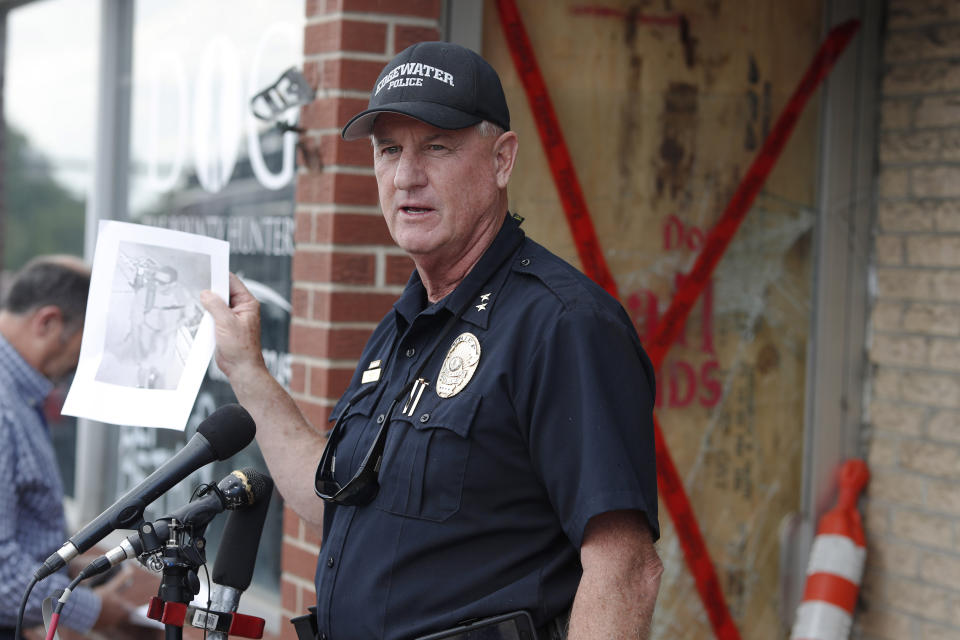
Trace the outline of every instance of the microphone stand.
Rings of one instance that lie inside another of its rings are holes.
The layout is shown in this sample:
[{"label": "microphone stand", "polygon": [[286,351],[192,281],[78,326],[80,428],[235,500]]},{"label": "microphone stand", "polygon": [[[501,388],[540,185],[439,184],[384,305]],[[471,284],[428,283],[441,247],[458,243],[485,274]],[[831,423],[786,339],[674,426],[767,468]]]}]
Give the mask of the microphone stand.
[{"label": "microphone stand", "polygon": [[[147,616],[164,624],[165,640],[182,640],[184,625],[204,628],[220,637],[226,638],[228,634],[248,638],[263,638],[264,620],[253,616],[235,613],[242,588],[221,589],[222,594],[212,589],[209,608],[188,606],[200,590],[198,568],[205,563],[205,540],[203,536],[207,525],[198,526],[183,523],[174,517],[164,517],[169,526],[169,534],[165,543],[161,543],[152,524],[144,523],[139,530],[145,552],[140,555],[141,562],[155,571],[163,573],[158,595],[152,598],[148,606]],[[266,511],[267,500],[250,515],[235,521],[245,525],[251,518],[260,517],[260,523]],[[253,560],[251,556],[249,565],[252,576]],[[238,586],[244,587],[249,584],[249,577],[245,577],[246,584]],[[221,561],[218,553],[218,566]],[[218,573],[216,565],[214,575]]]},{"label": "microphone stand", "polygon": [[200,582],[197,572],[200,566],[205,563],[205,540],[202,534],[205,527],[198,532],[191,532],[193,527],[181,523],[175,519],[169,521],[169,537],[164,546],[160,558],[163,566],[161,584],[156,598],[161,602],[150,606],[162,605],[163,612],[160,618],[165,627],[165,640],[182,640],[184,619],[187,606],[200,591]]}]

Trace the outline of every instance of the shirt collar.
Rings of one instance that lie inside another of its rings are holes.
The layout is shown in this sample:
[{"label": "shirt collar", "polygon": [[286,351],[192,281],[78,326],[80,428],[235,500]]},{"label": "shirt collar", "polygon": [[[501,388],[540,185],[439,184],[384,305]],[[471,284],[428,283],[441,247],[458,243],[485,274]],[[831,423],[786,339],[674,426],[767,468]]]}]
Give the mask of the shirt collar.
[{"label": "shirt collar", "polygon": [[35,408],[41,407],[53,388],[53,383],[25,361],[18,351],[8,342],[4,336],[0,335],[0,376],[7,378],[6,383],[15,386],[25,401]]},{"label": "shirt collar", "polygon": [[463,319],[485,328],[495,294],[495,289],[503,282],[499,277],[496,288],[489,282],[497,272],[500,266],[517,250],[525,235],[520,228],[522,220],[507,214],[497,235],[480,259],[454,291],[437,303],[427,306],[426,292],[418,272],[414,270],[401,296],[394,304],[395,311],[409,326],[420,312],[435,314],[441,309],[448,309],[452,314],[469,304],[463,313]]}]

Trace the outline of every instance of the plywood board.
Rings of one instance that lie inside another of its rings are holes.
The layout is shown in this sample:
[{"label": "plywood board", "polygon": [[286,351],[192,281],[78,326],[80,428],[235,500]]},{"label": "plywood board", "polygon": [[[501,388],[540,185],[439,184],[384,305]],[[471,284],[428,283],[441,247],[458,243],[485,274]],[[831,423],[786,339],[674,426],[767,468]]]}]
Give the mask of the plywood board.
[{"label": "plywood board", "polygon": [[[602,246],[622,297],[642,336],[649,336],[710,228],[732,195],[765,135],[813,57],[820,38],[820,0],[774,3],[762,0],[633,2],[517,1],[552,98]],[[778,620],[778,529],[783,518],[800,507],[805,359],[811,299],[811,253],[818,131],[815,98],[689,322],[682,342],[672,349],[658,379],[658,415],[713,557],[731,610],[744,638],[776,638],[788,635]],[[501,73],[522,150],[510,189],[511,208],[526,217],[526,232],[573,263],[579,263],[528,103],[511,58],[494,2],[485,12],[484,54]],[[660,505],[664,536],[658,547],[666,566],[654,627],[654,638],[711,638],[711,631],[664,505]]]}]

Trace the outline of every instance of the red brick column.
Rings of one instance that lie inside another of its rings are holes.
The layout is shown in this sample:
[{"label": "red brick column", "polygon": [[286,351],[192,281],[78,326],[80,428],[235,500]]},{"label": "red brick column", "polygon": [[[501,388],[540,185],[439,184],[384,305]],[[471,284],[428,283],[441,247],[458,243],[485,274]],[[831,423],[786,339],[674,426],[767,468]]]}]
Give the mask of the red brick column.
[{"label": "red brick column", "polygon": [[[300,169],[296,194],[296,249],[293,261],[293,313],[289,347],[294,360],[291,390],[302,410],[319,430],[325,430],[329,411],[345,388],[367,337],[399,294],[413,265],[392,242],[380,213],[370,145],[366,141],[343,142],[338,131],[350,116],[366,107],[369,92],[385,62],[414,41],[439,39],[441,0],[308,0],[304,43],[305,75],[318,90],[317,99],[302,111],[302,120],[308,144],[319,151],[323,169]],[[284,514],[284,538],[282,562],[282,604],[285,617],[301,614],[315,602],[313,578],[321,534],[307,526],[289,509]],[[292,626],[284,622],[282,638],[294,638]]]}]

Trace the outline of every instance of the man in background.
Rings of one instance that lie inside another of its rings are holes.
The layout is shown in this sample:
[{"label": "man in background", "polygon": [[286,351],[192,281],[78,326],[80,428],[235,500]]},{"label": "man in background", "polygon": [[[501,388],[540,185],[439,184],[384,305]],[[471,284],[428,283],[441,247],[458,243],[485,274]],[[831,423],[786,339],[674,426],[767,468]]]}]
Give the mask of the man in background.
[{"label": "man in background", "polygon": [[[69,376],[77,367],[90,280],[90,269],[79,259],[68,256],[47,256],[33,259],[14,276],[0,307],[0,640],[13,640],[21,598],[36,567],[68,537],[63,504],[63,490],[48,424],[42,408],[56,382]],[[111,628],[127,621],[130,607],[116,594],[121,585],[115,581],[93,590],[81,586],[73,592],[62,613],[62,625],[85,634],[92,628]],[[41,624],[41,605],[44,599],[66,587],[70,578],[63,572],[49,577],[34,589],[25,612],[23,629]]]}]

